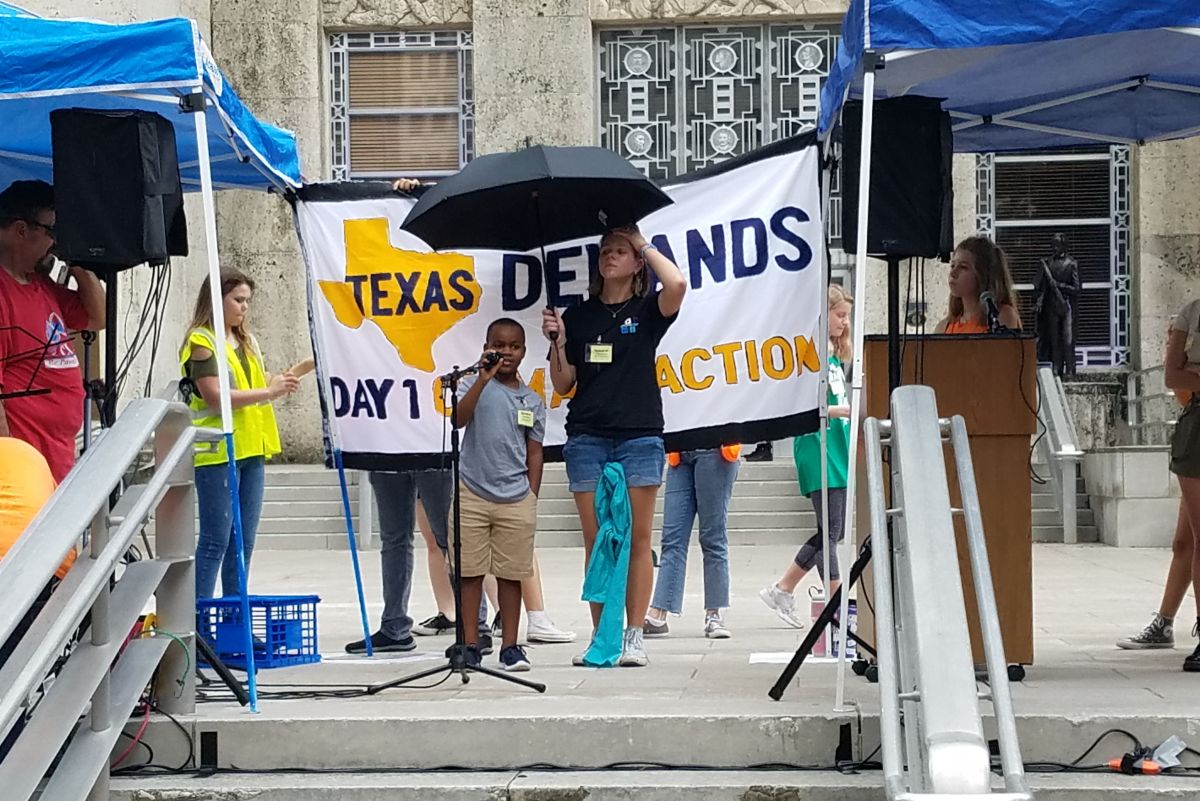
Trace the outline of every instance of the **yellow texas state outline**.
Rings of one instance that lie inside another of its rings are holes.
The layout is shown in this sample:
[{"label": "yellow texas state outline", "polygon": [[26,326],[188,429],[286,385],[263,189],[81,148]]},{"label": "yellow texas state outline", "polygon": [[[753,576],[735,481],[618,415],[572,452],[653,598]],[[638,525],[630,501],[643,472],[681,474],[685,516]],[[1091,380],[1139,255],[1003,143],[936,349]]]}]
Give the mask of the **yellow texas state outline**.
[{"label": "yellow texas state outline", "polygon": [[481,291],[475,275],[473,258],[458,253],[421,253],[396,248],[390,242],[388,218],[344,220],[344,234],[346,253],[346,276],[343,282],[319,280],[321,291],[341,324],[356,330],[368,319],[380,328],[404,364],[431,373],[435,368],[432,349],[436,340],[459,322],[477,311]]}]

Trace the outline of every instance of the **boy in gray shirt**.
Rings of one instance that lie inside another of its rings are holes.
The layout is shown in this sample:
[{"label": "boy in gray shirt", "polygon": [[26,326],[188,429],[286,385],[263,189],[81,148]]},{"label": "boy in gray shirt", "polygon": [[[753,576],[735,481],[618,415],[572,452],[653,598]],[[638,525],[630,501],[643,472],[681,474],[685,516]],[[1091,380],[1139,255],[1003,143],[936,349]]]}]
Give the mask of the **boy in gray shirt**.
[{"label": "boy in gray shirt", "polygon": [[[521,581],[533,575],[534,536],[537,516],[537,498],[542,478],[546,409],[540,396],[522,382],[517,373],[526,351],[524,328],[516,321],[505,317],[490,323],[477,378],[465,380],[459,387],[458,425],[465,428],[460,460],[460,503],[462,608],[478,608],[486,574],[496,577],[503,636],[499,659],[502,668],[511,672],[531,669],[524,649],[516,643],[521,611]],[[469,659],[480,659],[474,630],[465,633]]]}]

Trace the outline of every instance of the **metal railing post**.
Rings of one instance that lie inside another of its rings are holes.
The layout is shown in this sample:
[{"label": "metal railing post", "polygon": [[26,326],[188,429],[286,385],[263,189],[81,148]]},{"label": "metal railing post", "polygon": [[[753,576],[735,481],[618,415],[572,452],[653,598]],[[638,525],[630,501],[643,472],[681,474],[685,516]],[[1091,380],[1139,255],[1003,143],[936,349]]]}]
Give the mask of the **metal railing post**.
[{"label": "metal railing post", "polygon": [[1126,378],[1127,420],[1131,429],[1135,445],[1142,444],[1141,414],[1139,408],[1139,394],[1137,390],[1138,380],[1138,372],[1132,372]]},{"label": "metal railing post", "polygon": [[1076,467],[1078,462],[1076,458],[1060,457],[1059,462],[1059,486],[1061,494],[1060,505],[1064,538],[1064,544],[1076,544],[1078,540],[1077,484]]},{"label": "metal railing post", "polygon": [[357,535],[359,550],[370,550],[373,541],[374,521],[374,507],[373,488],[369,479],[369,473],[365,471],[357,471],[358,499],[358,510],[359,522]]},{"label": "metal railing post", "polygon": [[[155,523],[157,558],[172,563],[155,593],[157,622],[159,628],[180,638],[181,645],[168,647],[162,660],[155,689],[160,709],[171,714],[189,714],[195,711],[195,624],[196,616],[195,589],[195,501],[193,460],[189,458],[180,461],[171,472],[167,488],[155,510]],[[165,417],[156,429],[153,440],[156,464],[163,465],[172,449],[191,425],[190,416],[180,407]]]},{"label": "metal railing post", "polygon": [[[92,695],[88,718],[90,731],[105,732],[112,726],[111,669],[107,669],[99,681]],[[99,646],[107,645],[111,637],[110,614],[111,579],[109,585],[101,589],[91,607],[90,637],[92,645]],[[95,517],[90,528],[90,559],[101,559],[108,544],[110,534],[106,509],[102,509]],[[109,798],[109,774],[107,770],[101,770],[88,795],[88,801],[98,801]]]}]

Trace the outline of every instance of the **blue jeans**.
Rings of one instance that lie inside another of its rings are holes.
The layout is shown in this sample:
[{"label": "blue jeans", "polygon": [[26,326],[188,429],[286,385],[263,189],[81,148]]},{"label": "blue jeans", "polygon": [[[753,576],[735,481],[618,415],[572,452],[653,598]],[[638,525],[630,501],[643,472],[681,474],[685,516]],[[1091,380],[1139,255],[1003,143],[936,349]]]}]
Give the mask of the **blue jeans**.
[{"label": "blue jeans", "polygon": [[675,614],[681,614],[689,543],[694,520],[699,515],[699,540],[704,560],[704,593],[706,609],[720,609],[729,607],[729,578],[727,524],[728,505],[740,463],[725,460],[719,449],[682,452],[679,466],[669,468],[667,472],[659,575],[651,606]]},{"label": "blue jeans", "polygon": [[[199,535],[195,554],[196,598],[214,598],[218,572],[221,577],[223,595],[234,595],[239,593],[236,554],[231,547],[233,524],[228,463],[196,467],[195,482],[199,513]],[[265,459],[260,456],[242,459],[237,462],[238,483],[244,555],[248,587],[250,564],[262,507],[265,479]]]},{"label": "blue jeans", "polygon": [[585,434],[569,435],[562,451],[569,482],[569,488],[572,493],[594,493],[606,463],[616,462],[621,465],[625,473],[627,487],[656,487],[661,486],[665,455],[662,437],[651,436],[622,440]]}]

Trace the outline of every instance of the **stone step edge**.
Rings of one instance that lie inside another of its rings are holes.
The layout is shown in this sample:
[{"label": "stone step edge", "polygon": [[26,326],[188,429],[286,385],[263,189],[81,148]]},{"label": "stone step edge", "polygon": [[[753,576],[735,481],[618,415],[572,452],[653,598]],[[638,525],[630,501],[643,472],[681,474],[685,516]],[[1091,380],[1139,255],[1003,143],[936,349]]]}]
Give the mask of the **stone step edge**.
[{"label": "stone step edge", "polygon": [[[831,769],[795,771],[779,770],[625,770],[540,772],[534,771],[437,773],[415,772],[376,773],[356,772],[255,775],[223,773],[207,777],[113,777],[111,787],[113,801],[167,797],[285,799],[326,797],[334,799],[378,798],[379,790],[389,790],[388,798],[397,801],[434,798],[449,801],[497,797],[520,801],[587,798],[596,801],[631,798],[634,791],[655,792],[653,798],[689,798],[710,799],[877,798],[884,780],[881,770],[846,773]],[[1141,777],[1109,773],[1031,774],[1026,775],[1032,790],[1052,793],[1055,799],[1131,798],[1194,798],[1197,780],[1186,777]],[[993,791],[1001,791],[1003,786],[994,780]]]}]

